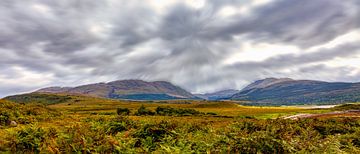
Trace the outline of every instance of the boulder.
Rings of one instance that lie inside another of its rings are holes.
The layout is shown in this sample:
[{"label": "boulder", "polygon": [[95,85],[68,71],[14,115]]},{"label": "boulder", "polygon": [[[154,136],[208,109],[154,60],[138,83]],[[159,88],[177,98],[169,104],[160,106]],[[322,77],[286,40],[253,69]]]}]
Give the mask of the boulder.
[{"label": "boulder", "polygon": [[15,121],[11,121],[10,124],[11,127],[16,127],[18,125]]}]

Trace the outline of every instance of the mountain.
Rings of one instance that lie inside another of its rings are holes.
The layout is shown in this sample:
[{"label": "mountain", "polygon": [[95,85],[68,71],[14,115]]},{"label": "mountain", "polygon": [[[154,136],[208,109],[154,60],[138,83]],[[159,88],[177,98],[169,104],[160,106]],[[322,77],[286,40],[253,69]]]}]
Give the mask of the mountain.
[{"label": "mountain", "polygon": [[171,82],[162,81],[148,82],[140,80],[118,80],[120,81],[115,81],[107,83],[100,83],[84,85],[76,87],[54,87],[44,88],[35,92],[42,93],[57,93],[78,94],[99,97],[105,98],[122,99],[145,100],[157,100],[180,99],[191,99],[197,97],[183,89],[170,83]]},{"label": "mountain", "polygon": [[255,89],[264,88],[274,84],[283,82],[288,81],[293,81],[293,79],[287,78],[279,78],[281,79],[273,78],[267,78],[265,79],[256,81],[247,86],[243,89],[241,90],[244,91],[252,89]]},{"label": "mountain", "polygon": [[236,100],[240,100],[249,101],[253,104],[266,105],[285,105],[308,104],[338,104],[346,102],[360,102],[360,83],[329,82],[318,81],[308,80],[295,80],[287,78],[275,79],[277,78],[269,78],[262,80],[256,81],[243,89],[238,93],[234,94],[230,99]]},{"label": "mountain", "polygon": [[235,94],[239,92],[239,90],[227,89],[229,90],[224,90],[212,93],[200,94],[196,94],[197,97],[202,98],[208,100],[215,100],[228,99]]}]

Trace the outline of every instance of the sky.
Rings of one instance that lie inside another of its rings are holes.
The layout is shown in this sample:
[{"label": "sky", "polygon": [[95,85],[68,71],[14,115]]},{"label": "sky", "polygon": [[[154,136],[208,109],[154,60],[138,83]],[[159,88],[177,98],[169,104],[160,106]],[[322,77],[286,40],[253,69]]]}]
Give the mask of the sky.
[{"label": "sky", "polygon": [[228,89],[239,89],[256,80],[270,77],[319,80],[328,81],[360,82],[360,0],[206,0],[60,0],[0,0],[0,97],[30,91],[49,86],[75,86],[84,84],[126,79],[140,79],[148,81],[166,80],[194,93],[202,93]]}]

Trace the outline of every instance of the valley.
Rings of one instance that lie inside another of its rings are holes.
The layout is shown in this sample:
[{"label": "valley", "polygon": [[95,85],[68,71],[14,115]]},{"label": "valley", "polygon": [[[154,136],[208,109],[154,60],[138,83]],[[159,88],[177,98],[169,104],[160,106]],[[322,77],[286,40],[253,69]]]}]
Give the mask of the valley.
[{"label": "valley", "polygon": [[0,152],[53,153],[181,153],[292,153],[300,152],[309,153],[357,153],[360,149],[359,139],[360,131],[360,111],[358,83],[332,83],[317,81],[269,78],[256,81],[240,90],[230,89],[212,93],[200,94],[193,94],[169,82],[161,81],[121,80],[105,83],[98,83],[73,87],[54,87],[44,88],[33,92],[5,97],[0,100]]}]

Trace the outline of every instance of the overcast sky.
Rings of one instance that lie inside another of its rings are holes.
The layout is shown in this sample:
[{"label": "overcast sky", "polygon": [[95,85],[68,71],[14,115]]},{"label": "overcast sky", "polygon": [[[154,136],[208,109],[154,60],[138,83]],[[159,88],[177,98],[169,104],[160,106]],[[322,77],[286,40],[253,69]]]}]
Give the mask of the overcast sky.
[{"label": "overcast sky", "polygon": [[31,91],[42,87],[53,86],[70,86],[123,79],[166,80],[195,93],[208,92],[230,88],[240,89],[252,81],[268,77],[284,77],[330,81],[360,82],[360,0],[192,0],[0,0],[0,97],[12,94]]}]

